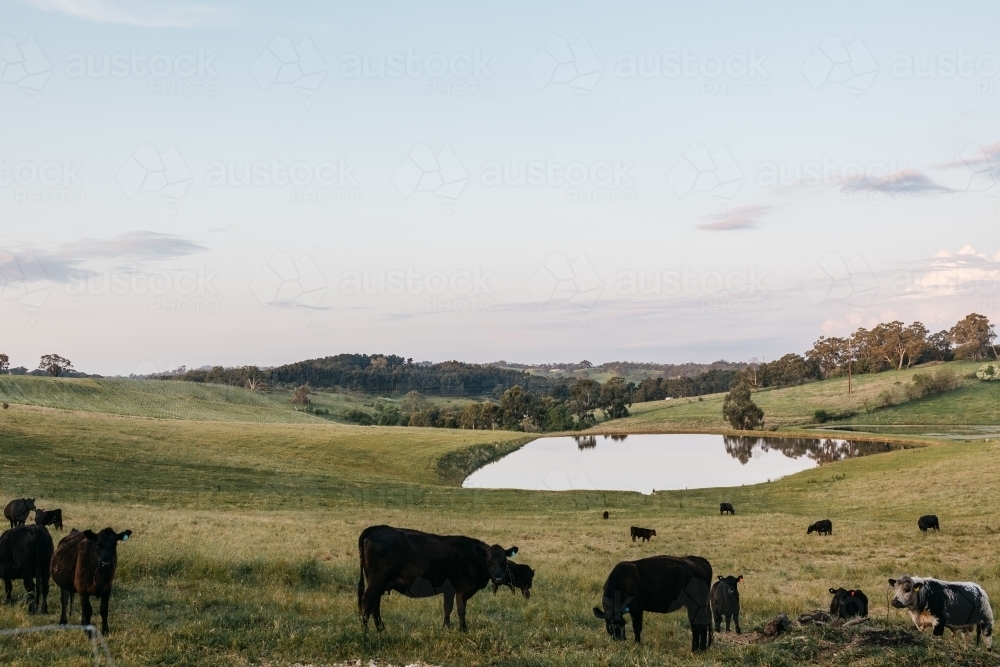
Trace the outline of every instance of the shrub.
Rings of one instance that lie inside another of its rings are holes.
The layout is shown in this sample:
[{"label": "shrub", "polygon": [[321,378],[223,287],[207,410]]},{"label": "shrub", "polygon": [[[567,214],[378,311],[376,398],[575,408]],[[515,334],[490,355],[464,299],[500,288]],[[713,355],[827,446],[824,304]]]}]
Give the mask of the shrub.
[{"label": "shrub", "polygon": [[915,374],[912,378],[912,383],[905,388],[909,399],[921,398],[941,394],[961,387],[961,380],[952,369],[944,368],[933,374]]},{"label": "shrub", "polygon": [[981,366],[975,374],[976,377],[984,381],[1000,381],[1000,364],[996,363],[989,363]]},{"label": "shrub", "polygon": [[764,411],[752,401],[750,390],[749,386],[744,383],[739,383],[729,392],[725,398],[723,406],[723,416],[735,429],[744,430],[759,430],[763,428],[764,422]]},{"label": "shrub", "polygon": [[361,425],[374,425],[375,423],[371,415],[367,412],[357,408],[353,408],[345,414],[345,418],[349,421],[357,423]]}]

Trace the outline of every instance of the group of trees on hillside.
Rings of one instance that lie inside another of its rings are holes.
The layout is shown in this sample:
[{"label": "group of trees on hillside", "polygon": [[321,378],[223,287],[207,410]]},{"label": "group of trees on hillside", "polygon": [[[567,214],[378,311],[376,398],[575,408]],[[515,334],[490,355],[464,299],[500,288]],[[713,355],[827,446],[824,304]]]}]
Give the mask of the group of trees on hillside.
[{"label": "group of trees on hillside", "polygon": [[687,376],[664,378],[646,378],[637,385],[634,396],[635,402],[642,402],[672,398],[681,398],[722,392],[728,390],[732,386],[739,375],[739,371],[731,370],[714,369],[694,376]]},{"label": "group of trees on hillside", "polygon": [[27,368],[23,367],[10,368],[10,363],[9,356],[4,353],[0,353],[0,374],[26,375],[27,374],[48,375],[53,377],[57,377],[63,374],[81,375],[74,372],[73,365],[70,360],[56,354],[46,354],[41,356],[39,364],[35,371],[29,372]]},{"label": "group of trees on hillside", "polygon": [[613,378],[602,384],[592,379],[579,379],[571,384],[562,383],[555,385],[546,393],[536,393],[517,385],[503,392],[498,401],[488,400],[474,402],[460,408],[442,409],[431,405],[421,393],[412,390],[398,403],[382,400],[376,401],[371,412],[355,408],[346,415],[349,420],[364,424],[420,426],[482,430],[508,430],[532,432],[547,432],[580,429],[593,425],[596,421],[595,411],[601,410],[606,419],[616,419],[629,415],[628,407],[632,404],[635,385],[620,378]]}]

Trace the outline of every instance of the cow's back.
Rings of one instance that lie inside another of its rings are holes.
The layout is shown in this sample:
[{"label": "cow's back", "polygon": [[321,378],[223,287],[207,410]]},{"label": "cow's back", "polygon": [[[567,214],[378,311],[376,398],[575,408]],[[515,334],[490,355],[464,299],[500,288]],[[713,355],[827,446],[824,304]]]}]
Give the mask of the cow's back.
[{"label": "cow's back", "polygon": [[643,608],[650,611],[666,613],[681,597],[691,580],[696,578],[704,581],[706,599],[712,578],[712,569],[707,560],[694,556],[680,557],[656,556],[631,562],[638,572],[640,591],[643,603]]},{"label": "cow's back", "polygon": [[77,591],[76,584],[76,573],[81,554],[87,545],[87,540],[83,532],[73,532],[62,539],[58,544],[52,557],[51,574],[52,580],[63,590]]}]

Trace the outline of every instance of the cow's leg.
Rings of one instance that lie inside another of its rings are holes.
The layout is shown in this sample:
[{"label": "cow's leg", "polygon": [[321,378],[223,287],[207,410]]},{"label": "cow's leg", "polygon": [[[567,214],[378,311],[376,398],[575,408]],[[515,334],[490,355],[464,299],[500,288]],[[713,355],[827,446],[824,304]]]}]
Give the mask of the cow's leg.
[{"label": "cow's leg", "polygon": [[946,616],[935,617],[935,622],[932,634],[939,637],[943,636],[946,625]]},{"label": "cow's leg", "polygon": [[93,609],[90,600],[90,594],[83,592],[80,593],[81,599],[81,605],[82,611],[81,624],[85,626],[91,624]]},{"label": "cow's leg", "polygon": [[446,591],[443,595],[444,601],[444,627],[450,628],[450,618],[454,603],[454,592],[450,591]]},{"label": "cow's leg", "polygon": [[109,631],[108,620],[108,615],[109,601],[111,592],[110,589],[101,594],[100,612],[102,620],[102,633],[106,635]]},{"label": "cow's leg", "polygon": [[380,605],[384,582],[374,580],[369,582],[369,586],[365,591],[361,600],[361,612],[363,628],[367,628],[367,621],[370,616],[374,616],[377,631],[382,631],[384,627],[381,620],[380,611]]},{"label": "cow's leg", "polygon": [[732,618],[733,618],[732,615],[725,615],[726,632],[730,632],[730,626]]},{"label": "cow's leg", "polygon": [[12,580],[4,577],[4,583],[6,594],[4,604],[8,605],[12,605],[12,589],[13,587]]},{"label": "cow's leg", "polygon": [[61,614],[59,624],[65,626],[68,622],[68,611],[71,605],[72,594],[70,590],[62,589],[60,598],[61,602]]},{"label": "cow's leg", "polygon": [[723,618],[722,614],[716,611],[713,611],[715,620],[715,628],[716,632],[721,632],[721,627]]},{"label": "cow's leg", "polygon": [[47,601],[50,587],[50,583],[47,575],[40,578],[37,588],[41,592],[39,593],[40,599],[40,610],[44,615],[49,613]]},{"label": "cow's leg", "polygon": [[737,611],[733,616],[735,624],[735,630],[738,635],[741,634],[741,630],[739,620],[739,612]]},{"label": "cow's leg", "polygon": [[456,593],[457,609],[459,620],[459,629],[464,632],[468,630],[466,623],[466,599],[464,594],[460,593]]},{"label": "cow's leg", "polygon": [[632,625],[636,643],[641,643],[641,635],[643,624],[643,612],[639,609],[638,611],[629,611],[632,621]]},{"label": "cow's leg", "polygon": [[37,598],[38,592],[35,585],[34,579],[29,576],[23,577],[23,582],[27,596],[27,605],[29,614],[34,614],[37,610],[38,606],[38,602]]}]

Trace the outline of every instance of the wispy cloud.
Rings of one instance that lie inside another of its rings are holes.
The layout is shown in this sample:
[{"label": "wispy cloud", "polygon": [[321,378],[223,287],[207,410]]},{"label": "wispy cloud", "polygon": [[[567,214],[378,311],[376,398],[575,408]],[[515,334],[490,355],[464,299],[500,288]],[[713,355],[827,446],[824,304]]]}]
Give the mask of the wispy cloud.
[{"label": "wispy cloud", "polygon": [[898,171],[882,178],[874,178],[862,177],[858,179],[844,184],[843,190],[852,192],[863,191],[873,191],[894,194],[905,194],[914,195],[951,193],[951,189],[934,181],[921,171],[910,169]]},{"label": "wispy cloud", "polygon": [[229,12],[221,8],[203,4],[178,4],[145,0],[24,0],[29,4],[46,11],[62,14],[88,21],[149,27],[193,28],[224,23]]},{"label": "wispy cloud", "polygon": [[774,207],[766,205],[758,205],[756,206],[744,206],[735,208],[717,215],[707,216],[704,223],[697,225],[699,229],[718,231],[729,231],[751,229],[756,228],[761,217]]}]

